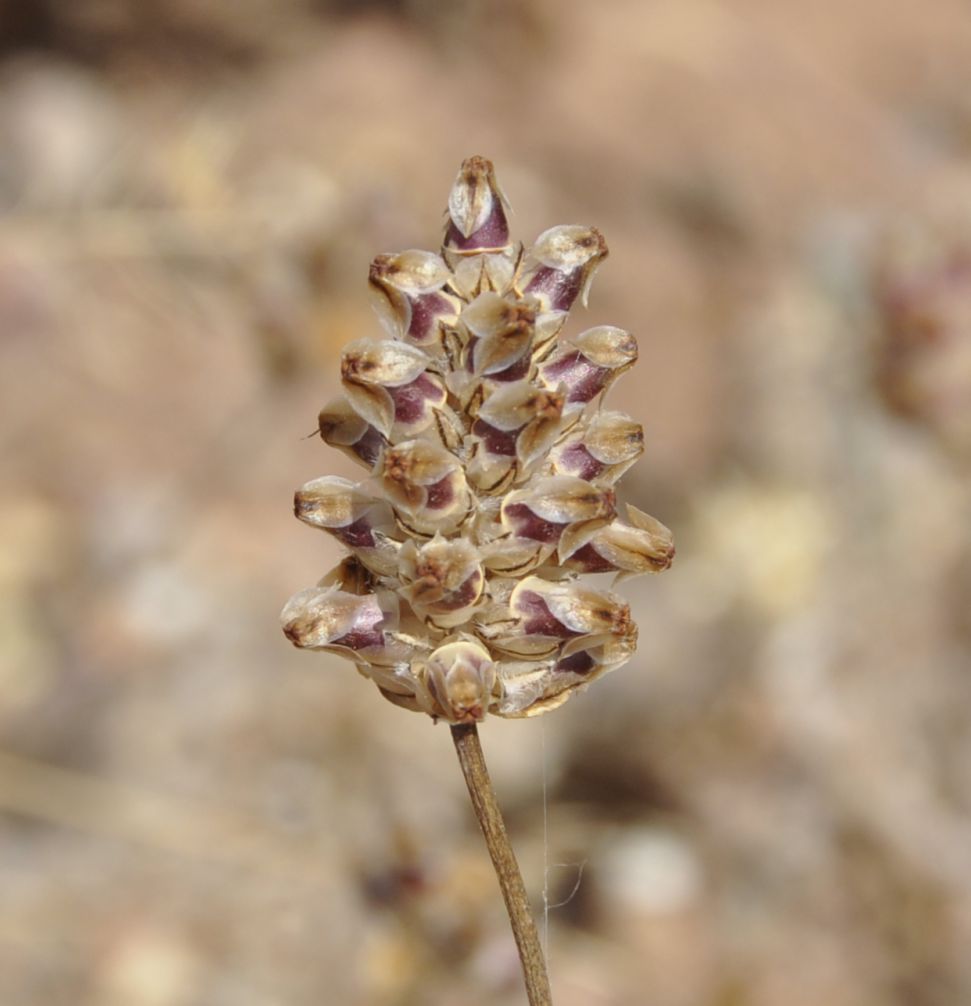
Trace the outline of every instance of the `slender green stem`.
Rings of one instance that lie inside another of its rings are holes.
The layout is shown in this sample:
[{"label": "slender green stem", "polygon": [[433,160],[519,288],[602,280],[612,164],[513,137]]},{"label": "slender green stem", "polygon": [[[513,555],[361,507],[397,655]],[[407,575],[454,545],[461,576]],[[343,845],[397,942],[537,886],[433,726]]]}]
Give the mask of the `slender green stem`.
[{"label": "slender green stem", "polygon": [[482,830],[497,876],[521,960],[530,1006],[552,1006],[552,997],[543,954],[536,925],[532,915],[521,873],[510,842],[491,782],[475,723],[451,725],[451,733],[476,816]]}]

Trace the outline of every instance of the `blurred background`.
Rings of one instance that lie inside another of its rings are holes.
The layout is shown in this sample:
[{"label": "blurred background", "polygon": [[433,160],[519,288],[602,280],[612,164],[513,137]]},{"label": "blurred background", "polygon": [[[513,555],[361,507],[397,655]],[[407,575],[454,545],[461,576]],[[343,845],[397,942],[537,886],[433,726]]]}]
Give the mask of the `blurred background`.
[{"label": "blurred background", "polygon": [[971,10],[960,0],[799,4],[793,0],[452,0],[86,0],[0,0],[0,1003],[8,1006],[509,1006],[523,1002],[515,950],[445,728],[392,707],[340,660],[292,650],[277,628],[283,600],[330,569],[334,548],[290,515],[294,487],[349,465],[312,437],[317,410],[338,389],[337,354],[348,339],[378,332],[365,292],[367,265],[376,252],[438,246],[444,201],[461,158],[478,152],[496,161],[522,240],[566,221],[600,226],[612,251],[573,330],[609,321],[638,335],[642,360],[610,399],[645,424],[648,454],[625,480],[626,497],[675,529],[679,556],[670,573],[626,586],[642,630],[638,659],[548,718],[485,724],[483,742],[537,908],[548,872],[550,964],[557,1006],[952,1006],[971,1000]]}]

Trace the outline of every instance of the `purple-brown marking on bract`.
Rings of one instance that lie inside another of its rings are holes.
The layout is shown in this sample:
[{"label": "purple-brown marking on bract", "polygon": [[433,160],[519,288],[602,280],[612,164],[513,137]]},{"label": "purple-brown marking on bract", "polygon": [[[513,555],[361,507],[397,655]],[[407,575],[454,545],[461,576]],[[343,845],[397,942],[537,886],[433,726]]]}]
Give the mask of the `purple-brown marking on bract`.
[{"label": "purple-brown marking on bract", "polygon": [[470,335],[467,345],[465,368],[466,372],[470,374],[474,373],[474,360],[475,350],[480,340],[477,336]]},{"label": "purple-brown marking on bract", "polygon": [[480,587],[483,576],[480,571],[476,571],[461,584],[459,588],[446,594],[443,598],[430,606],[434,610],[443,612],[456,610],[466,606],[473,601]]},{"label": "purple-brown marking on bract", "polygon": [[425,374],[420,374],[414,381],[400,387],[388,389],[394,403],[395,411],[395,422],[408,426],[422,419],[426,413],[426,401],[430,399],[441,400],[442,394],[440,387],[430,378]]},{"label": "purple-brown marking on bract", "polygon": [[505,508],[505,515],[514,521],[516,536],[547,544],[552,544],[558,542],[568,524],[547,521],[535,514],[526,504],[516,503]]},{"label": "purple-brown marking on bract", "polygon": [[585,480],[589,480],[599,475],[606,469],[606,465],[594,458],[586,446],[581,443],[575,443],[567,446],[560,453],[558,466],[573,475]]},{"label": "purple-brown marking on bract", "polygon": [[586,675],[595,668],[596,664],[594,660],[587,651],[580,651],[557,662],[554,668],[554,672],[560,672],[571,673],[579,675]]},{"label": "purple-brown marking on bract", "polygon": [[504,248],[508,243],[509,233],[505,213],[500,201],[494,198],[492,209],[486,220],[480,227],[467,237],[463,235],[454,222],[450,222],[445,238],[446,247],[461,251],[473,251]]},{"label": "purple-brown marking on bract", "polygon": [[505,369],[488,375],[490,380],[504,383],[517,381],[524,378],[528,375],[530,367],[530,359],[529,354],[524,354],[521,358]]},{"label": "purple-brown marking on bract", "polygon": [[566,384],[568,388],[567,403],[588,403],[604,388],[609,371],[592,363],[581,352],[576,351],[550,363],[543,368],[543,376],[547,381]]},{"label": "purple-brown marking on bract", "polygon": [[367,627],[363,628],[355,628],[351,632],[334,640],[332,644],[346,647],[353,650],[361,650],[371,647],[384,646],[384,635],[381,630]]},{"label": "purple-brown marking on bract", "polygon": [[330,529],[336,538],[351,548],[374,548],[376,543],[369,517],[365,515],[343,528]]},{"label": "purple-brown marking on bract", "polygon": [[332,640],[332,645],[344,646],[356,650],[374,646],[384,646],[384,633],[382,627],[386,617],[375,598],[372,596],[367,598],[367,602],[360,605],[355,612],[353,618],[353,626],[349,632]]},{"label": "purple-brown marking on bract", "polygon": [[582,288],[584,273],[583,266],[567,272],[547,266],[540,266],[529,282],[524,292],[539,295],[546,295],[553,310],[567,311],[572,306]]},{"label": "purple-brown marking on bract", "polygon": [[411,299],[412,313],[407,335],[417,342],[423,343],[428,341],[430,335],[434,334],[438,320],[442,315],[454,315],[454,309],[447,299],[438,292],[419,295]]},{"label": "purple-brown marking on bract", "polygon": [[588,543],[572,554],[568,561],[568,565],[575,568],[581,568],[586,572],[591,573],[612,572],[618,567],[596,551],[592,544]]},{"label": "purple-brown marking on bract", "polygon": [[350,448],[362,461],[370,467],[374,466],[387,442],[381,433],[374,427],[369,425],[366,431]]},{"label": "purple-brown marking on bract", "polygon": [[516,457],[516,442],[518,431],[500,431],[480,418],[475,421],[472,427],[472,433],[481,438],[487,452],[491,455],[505,457]]},{"label": "purple-brown marking on bract", "polygon": [[516,601],[516,611],[520,615],[524,633],[567,638],[584,634],[567,627],[551,612],[544,598],[537,592],[526,590],[520,593]]},{"label": "purple-brown marking on bract", "polygon": [[450,505],[456,499],[451,475],[446,475],[443,479],[426,487],[426,507],[430,510],[440,510]]}]

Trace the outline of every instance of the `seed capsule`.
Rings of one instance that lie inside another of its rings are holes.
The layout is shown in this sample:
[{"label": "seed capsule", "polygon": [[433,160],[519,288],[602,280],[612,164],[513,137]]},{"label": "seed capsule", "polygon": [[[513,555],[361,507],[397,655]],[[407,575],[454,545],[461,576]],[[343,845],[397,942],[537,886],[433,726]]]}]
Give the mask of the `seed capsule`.
[{"label": "seed capsule", "polygon": [[528,487],[509,494],[503,502],[501,510],[501,522],[514,537],[548,546],[547,555],[562,544],[564,536],[577,531],[580,524],[586,526],[590,522],[605,522],[615,515],[615,495],[610,489],[598,489],[583,480],[567,476],[555,476],[535,480]]},{"label": "seed capsule", "polygon": [[471,430],[475,440],[476,453],[469,467],[470,480],[483,492],[495,492],[504,487],[503,478],[509,472],[519,480],[550,450],[558,434],[565,397],[562,392],[539,389],[529,382],[524,381],[498,388],[483,404]]},{"label": "seed capsule", "polygon": [[510,610],[518,619],[522,631],[528,635],[545,635],[565,639],[577,636],[607,634],[624,636],[630,624],[630,608],[618,595],[586,588],[576,581],[552,582],[537,576],[530,576],[519,583],[512,593],[509,604]]}]

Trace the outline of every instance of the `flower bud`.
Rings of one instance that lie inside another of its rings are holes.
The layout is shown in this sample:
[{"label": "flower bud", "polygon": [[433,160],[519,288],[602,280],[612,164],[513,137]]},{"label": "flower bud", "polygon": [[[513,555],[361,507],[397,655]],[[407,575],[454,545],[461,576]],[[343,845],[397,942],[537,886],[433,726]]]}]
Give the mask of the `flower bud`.
[{"label": "flower bud", "polygon": [[461,301],[442,290],[451,277],[451,272],[442,258],[430,252],[410,250],[398,254],[377,256],[370,266],[369,283],[373,305],[389,334],[432,352],[436,350],[441,338],[441,326],[455,324]]},{"label": "flower bud", "polygon": [[548,452],[559,432],[565,396],[562,392],[539,389],[526,380],[500,387],[489,396],[480,409],[471,431],[477,441],[475,460],[469,467],[470,478],[482,491],[495,492],[502,475],[514,465],[523,473]]},{"label": "flower bud", "polygon": [[477,641],[465,638],[439,646],[425,661],[424,674],[425,683],[440,711],[438,715],[452,723],[471,723],[483,720],[493,699],[493,691],[496,681],[496,669],[488,650]]},{"label": "flower bud", "polygon": [[527,254],[526,265],[520,280],[521,287],[525,293],[539,297],[547,310],[567,312],[579,296],[585,307],[594,272],[609,253],[603,235],[595,228],[579,225],[561,225],[549,229],[541,234]]},{"label": "flower bud", "polygon": [[299,648],[331,651],[360,663],[390,664],[407,656],[407,648],[387,635],[396,625],[397,612],[392,595],[356,595],[332,588],[317,588],[301,590],[289,600],[280,615],[284,633]]},{"label": "flower bud", "polygon": [[445,238],[446,248],[467,253],[490,249],[503,249],[510,242],[506,216],[507,203],[497,183],[492,163],[484,157],[474,156],[463,162],[448,199],[448,222]]},{"label": "flower bud", "polygon": [[347,480],[336,476],[325,476],[307,483],[294,494],[294,514],[304,522],[327,531],[349,548],[370,568],[382,573],[396,565],[397,544],[388,539],[387,534],[394,526],[391,514],[384,503],[362,492],[359,487]]},{"label": "flower bud", "polygon": [[318,425],[321,437],[328,445],[336,447],[352,458],[365,464],[369,469],[373,468],[380,454],[387,442],[377,429],[371,425],[356,412],[344,398],[330,403],[321,410],[318,417]]},{"label": "flower bud", "polygon": [[361,340],[348,346],[342,357],[342,383],[351,405],[358,414],[387,438],[395,440],[421,432],[434,422],[435,410],[444,407],[447,395],[441,379],[426,372],[431,359],[419,349],[404,343],[393,341],[372,342]]},{"label": "flower bud", "polygon": [[481,157],[472,157],[464,162],[451,191],[448,203],[448,218],[443,251],[444,257],[452,272],[451,286],[461,297],[470,300],[484,290],[504,294],[511,289],[522,246],[510,244],[507,221],[507,204],[497,182],[491,162]]},{"label": "flower bud", "polygon": [[617,595],[588,588],[575,581],[552,582],[537,576],[530,576],[521,581],[512,592],[509,603],[510,612],[519,619],[519,625],[523,634],[557,637],[563,639],[579,636],[607,634],[621,636],[627,632],[631,623],[629,606]]},{"label": "flower bud", "polygon": [[485,578],[478,550],[468,541],[461,539],[446,540],[437,534],[432,540],[419,547],[412,541],[402,547],[399,557],[399,570],[401,578],[406,585],[401,592],[417,614],[425,616],[436,625],[443,628],[450,628],[468,621],[482,594]]},{"label": "flower bud", "polygon": [[530,485],[507,496],[501,507],[501,522],[515,537],[554,546],[559,543],[564,533],[571,525],[584,524],[590,521],[607,521],[615,514],[615,496],[611,489],[598,489],[581,479],[568,476],[554,476],[536,480]]},{"label": "flower bud", "polygon": [[582,427],[580,432],[554,447],[550,456],[553,470],[558,474],[575,476],[599,485],[613,485],[643,452],[643,428],[629,417],[619,412],[599,411]]},{"label": "flower bud", "polygon": [[529,300],[514,304],[491,291],[479,295],[462,313],[461,319],[471,337],[468,345],[466,366],[470,373],[502,379],[502,373],[525,361],[527,369],[536,316],[535,304]]},{"label": "flower bud", "polygon": [[611,326],[598,326],[568,340],[539,368],[540,378],[549,386],[555,387],[563,383],[567,388],[566,414],[581,410],[603,392],[619,376],[633,365],[637,358],[637,346],[633,336],[621,329]]},{"label": "flower bud", "polygon": [[381,484],[401,523],[407,528],[421,535],[454,530],[469,514],[469,496],[461,464],[455,455],[441,445],[422,440],[412,440],[389,448],[382,457]]},{"label": "flower bud", "polygon": [[674,556],[673,536],[665,526],[652,517],[629,506],[628,511],[632,518],[632,526],[616,521],[592,531],[586,541],[580,543],[565,562],[566,567],[584,573],[620,572],[632,575],[663,571],[670,566]]}]

